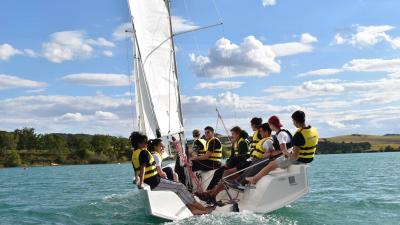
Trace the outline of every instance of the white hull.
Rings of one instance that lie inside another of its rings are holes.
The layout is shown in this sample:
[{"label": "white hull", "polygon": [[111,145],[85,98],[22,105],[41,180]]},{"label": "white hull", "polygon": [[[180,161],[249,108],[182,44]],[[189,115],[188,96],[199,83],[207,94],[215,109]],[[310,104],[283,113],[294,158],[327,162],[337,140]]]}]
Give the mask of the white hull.
[{"label": "white hull", "polygon": [[[257,184],[255,189],[249,189],[241,192],[231,189],[229,190],[231,195],[238,203],[239,211],[250,211],[260,213],[267,213],[276,210],[292,203],[309,192],[308,175],[308,165],[292,165],[287,170],[277,169],[273,171],[268,175],[262,178]],[[150,215],[169,220],[181,220],[193,216],[190,211],[175,193],[167,191],[151,191],[149,187],[146,187],[145,193]],[[212,214],[218,214],[232,212],[232,205],[228,204],[222,207],[217,207]],[[212,170],[201,175],[206,179],[203,185],[206,188],[211,179],[208,177],[215,172]],[[228,202],[229,198],[225,190],[217,196],[217,200]]]},{"label": "white hull", "polygon": [[199,192],[203,191],[207,191],[206,190],[210,183],[213,177],[216,170],[215,168],[215,170],[205,171],[204,172],[202,171],[195,172],[195,173],[198,178],[200,182],[200,186],[198,188],[194,183],[194,192],[199,191]]},{"label": "white hull", "polygon": [[179,220],[187,218],[193,216],[191,212],[174,192],[168,191],[151,191],[149,186],[146,186],[144,190],[139,191],[144,194],[145,198],[145,204],[147,204],[148,214],[157,217],[169,220]]},{"label": "white hull", "polygon": [[[276,210],[292,203],[309,192],[308,175],[308,165],[293,165],[284,170],[280,169],[277,169],[273,171],[268,175],[264,177],[256,184],[255,189],[248,189],[242,192],[232,189],[229,190],[232,197],[233,198],[238,200],[239,211],[250,211],[262,213],[267,213]],[[217,200],[227,201],[229,198],[225,190],[217,196]],[[230,211],[231,205],[223,207],[218,207],[214,212],[223,212]]]}]

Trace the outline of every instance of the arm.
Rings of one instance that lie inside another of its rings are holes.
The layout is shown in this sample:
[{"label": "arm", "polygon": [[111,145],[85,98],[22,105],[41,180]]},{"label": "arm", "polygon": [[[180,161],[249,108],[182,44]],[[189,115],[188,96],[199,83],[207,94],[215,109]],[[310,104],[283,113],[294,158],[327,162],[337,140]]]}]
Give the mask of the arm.
[{"label": "arm", "polygon": [[207,151],[206,154],[205,154],[201,156],[191,157],[191,160],[206,160],[210,157],[212,153],[211,151]]},{"label": "arm", "polygon": [[144,176],[145,170],[145,165],[142,165],[140,168],[139,176],[139,180],[138,187],[139,189],[143,189]]},{"label": "arm", "polygon": [[265,158],[270,158],[276,155],[281,153],[281,151],[275,151],[273,144],[273,142],[271,141],[268,141],[264,142],[264,146],[263,144],[264,149],[267,149],[266,153],[264,155]]},{"label": "arm", "polygon": [[289,156],[290,155],[288,151],[287,150],[286,143],[282,143],[281,145],[280,143],[280,148],[283,154],[287,156]]},{"label": "arm", "polygon": [[299,157],[299,152],[300,148],[298,146],[294,146],[293,149],[293,151],[291,155],[290,154],[290,159],[295,160],[297,160]]},{"label": "arm", "polygon": [[167,179],[167,176],[160,166],[156,166],[158,173],[162,178]]},{"label": "arm", "polygon": [[290,159],[295,160],[297,160],[299,158],[299,154],[300,148],[299,146],[301,146],[305,144],[305,140],[302,134],[298,132],[296,132],[296,133],[293,137],[293,145],[294,145],[292,153],[290,156]]}]

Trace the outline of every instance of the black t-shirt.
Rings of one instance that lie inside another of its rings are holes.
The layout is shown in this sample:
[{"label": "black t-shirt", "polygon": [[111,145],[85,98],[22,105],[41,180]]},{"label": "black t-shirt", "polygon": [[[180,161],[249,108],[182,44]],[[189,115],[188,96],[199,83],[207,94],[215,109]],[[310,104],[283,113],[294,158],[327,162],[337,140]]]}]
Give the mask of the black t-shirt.
[{"label": "black t-shirt", "polygon": [[[140,166],[143,166],[143,164],[146,168],[150,163],[150,156],[146,151],[142,151],[139,155],[139,162]],[[160,182],[161,177],[157,174],[156,176],[151,177],[147,179],[144,179],[144,183],[148,184],[151,188],[152,189],[156,187]]]},{"label": "black t-shirt", "polygon": [[[293,146],[297,146],[298,147],[305,145],[305,139],[301,132],[296,132],[292,140]],[[299,158],[297,161],[305,163],[310,163],[312,160],[313,162],[313,158]],[[312,127],[310,126],[309,126],[304,129],[309,129]]]},{"label": "black t-shirt", "polygon": [[209,142],[207,151],[213,152],[216,149],[218,149],[222,147],[221,142],[218,140],[216,139],[214,139]]}]

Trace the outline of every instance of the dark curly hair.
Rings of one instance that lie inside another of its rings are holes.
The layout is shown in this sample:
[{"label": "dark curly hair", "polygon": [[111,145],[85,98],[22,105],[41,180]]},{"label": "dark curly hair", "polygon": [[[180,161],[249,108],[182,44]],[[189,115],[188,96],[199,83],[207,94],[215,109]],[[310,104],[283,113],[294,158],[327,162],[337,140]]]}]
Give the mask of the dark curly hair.
[{"label": "dark curly hair", "polygon": [[147,148],[150,152],[154,153],[152,152],[156,152],[156,146],[160,144],[161,142],[162,144],[162,140],[158,138],[154,139],[150,139],[147,143],[148,144]]},{"label": "dark curly hair", "polygon": [[132,146],[134,149],[138,149],[141,144],[143,144],[147,143],[148,139],[147,136],[139,132],[133,131],[135,132],[132,132],[129,138],[130,141]]},{"label": "dark curly hair", "polygon": [[253,118],[252,118],[250,122],[252,126],[253,125],[256,126],[256,127],[262,124],[262,118],[255,117]]}]

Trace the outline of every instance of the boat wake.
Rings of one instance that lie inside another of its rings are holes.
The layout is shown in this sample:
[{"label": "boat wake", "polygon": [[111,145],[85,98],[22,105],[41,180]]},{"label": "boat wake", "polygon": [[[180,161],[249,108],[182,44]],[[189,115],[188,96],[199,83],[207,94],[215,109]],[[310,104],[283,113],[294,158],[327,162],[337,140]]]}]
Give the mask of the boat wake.
[{"label": "boat wake", "polygon": [[230,213],[219,215],[208,215],[193,217],[187,219],[165,223],[165,225],[189,225],[210,224],[221,225],[230,224],[251,225],[257,224],[280,225],[284,224],[287,225],[294,225],[299,223],[297,221],[284,216],[271,214],[258,214],[251,212],[241,212],[239,213]]}]

